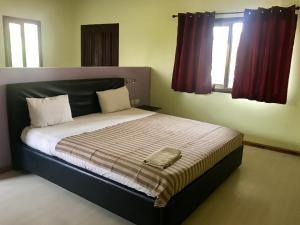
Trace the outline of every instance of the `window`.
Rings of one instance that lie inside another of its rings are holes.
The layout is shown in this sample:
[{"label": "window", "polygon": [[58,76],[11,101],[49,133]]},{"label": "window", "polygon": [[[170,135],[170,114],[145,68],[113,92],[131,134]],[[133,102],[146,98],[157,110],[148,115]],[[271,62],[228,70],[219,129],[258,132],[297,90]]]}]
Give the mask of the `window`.
[{"label": "window", "polygon": [[212,76],[213,90],[216,91],[226,92],[230,92],[233,85],[235,65],[236,61],[236,56],[242,30],[243,26],[242,18],[228,18],[224,19],[217,19],[215,23],[214,30],[213,51],[212,66],[212,70],[211,74]]},{"label": "window", "polygon": [[6,61],[6,66],[11,67],[38,67],[42,66],[41,43],[41,35],[40,37],[41,30],[41,26],[39,21],[24,19],[10,17],[4,16],[3,21],[5,41]]}]

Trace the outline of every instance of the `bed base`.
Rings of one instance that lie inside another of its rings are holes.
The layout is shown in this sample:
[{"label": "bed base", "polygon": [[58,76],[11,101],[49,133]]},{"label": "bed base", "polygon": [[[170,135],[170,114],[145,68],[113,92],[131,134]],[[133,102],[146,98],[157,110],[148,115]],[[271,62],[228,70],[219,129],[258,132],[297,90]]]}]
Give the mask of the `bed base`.
[{"label": "bed base", "polygon": [[140,192],[76,166],[70,164],[55,157],[51,157],[21,143],[20,136],[23,128],[29,125],[30,121],[26,101],[26,97],[44,97],[55,96],[68,93],[73,117],[84,115],[101,111],[97,98],[96,91],[100,91],[122,87],[125,82],[123,78],[104,78],[102,79],[74,80],[13,84],[7,86],[7,104],[9,127],[12,162],[15,169],[22,169],[38,175],[106,209],[139,225],[176,225],[181,224],[188,215],[219,185],[241,164],[243,151],[243,146],[240,146],[212,168],[172,198],[165,208],[154,208],[154,199]]},{"label": "bed base", "polygon": [[73,165],[54,157],[49,156],[31,148],[23,144],[20,153],[20,165],[23,170],[36,174],[108,210],[138,225],[180,225],[209,195],[216,188],[241,164],[243,151],[243,146],[241,146],[230,154],[208,171],[172,198],[166,207],[162,208],[154,208],[154,198],[148,196],[138,191]]}]

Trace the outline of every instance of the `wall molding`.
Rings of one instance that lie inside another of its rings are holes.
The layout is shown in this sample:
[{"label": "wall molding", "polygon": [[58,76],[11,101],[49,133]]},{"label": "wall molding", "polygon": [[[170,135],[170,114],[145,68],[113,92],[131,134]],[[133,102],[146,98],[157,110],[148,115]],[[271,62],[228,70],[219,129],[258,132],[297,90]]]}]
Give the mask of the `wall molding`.
[{"label": "wall molding", "polygon": [[300,153],[299,151],[283,148],[267,145],[262,144],[249,141],[243,141],[243,144],[249,146],[256,147],[262,149],[271,151],[278,152],[282,153],[296,156],[300,157]]}]

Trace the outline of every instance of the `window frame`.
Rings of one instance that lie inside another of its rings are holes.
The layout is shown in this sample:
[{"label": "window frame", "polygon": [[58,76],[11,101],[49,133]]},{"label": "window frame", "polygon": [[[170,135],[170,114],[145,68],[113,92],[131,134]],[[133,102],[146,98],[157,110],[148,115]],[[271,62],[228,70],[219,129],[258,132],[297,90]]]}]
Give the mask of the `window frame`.
[{"label": "window frame", "polygon": [[216,87],[221,84],[213,84],[213,92],[230,93],[231,93],[232,90],[233,89],[228,87],[229,78],[230,62],[232,50],[232,44],[233,24],[238,22],[242,22],[243,24],[244,17],[240,16],[238,17],[222,18],[218,18],[215,20],[214,27],[217,26],[227,26],[229,27],[229,31],[227,43],[228,45],[226,57],[226,61],[224,79],[224,86],[225,87],[221,88]]},{"label": "window frame", "polygon": [[38,38],[39,44],[38,42],[39,56],[39,67],[43,67],[42,49],[41,38],[41,22],[37,20],[28,19],[13,17],[7,16],[3,16],[3,24],[4,38],[5,52],[5,56],[6,66],[8,67],[12,67],[11,48],[10,38],[9,23],[13,23],[20,24],[21,28],[22,49],[23,67],[21,68],[27,68],[26,55],[25,41],[24,24],[27,23],[33,24],[37,25],[38,29]]}]

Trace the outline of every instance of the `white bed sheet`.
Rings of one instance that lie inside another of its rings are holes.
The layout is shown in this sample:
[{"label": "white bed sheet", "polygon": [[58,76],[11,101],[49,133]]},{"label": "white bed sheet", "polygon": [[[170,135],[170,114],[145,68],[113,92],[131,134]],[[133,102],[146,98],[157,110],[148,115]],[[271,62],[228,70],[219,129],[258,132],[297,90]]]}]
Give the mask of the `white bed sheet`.
[{"label": "white bed sheet", "polygon": [[21,139],[25,144],[46,154],[57,157],[72,164],[88,170],[95,173],[140,191],[150,196],[155,197],[154,193],[151,193],[150,191],[131,180],[109,170],[71,155],[56,151],[55,148],[57,143],[64,138],[71,136],[93,131],[107,127],[130,121],[143,118],[155,114],[155,112],[146,111],[134,108],[107,114],[97,113],[74,118],[74,121],[69,122],[62,124],[40,128],[25,127],[22,132]]}]

